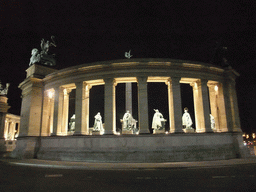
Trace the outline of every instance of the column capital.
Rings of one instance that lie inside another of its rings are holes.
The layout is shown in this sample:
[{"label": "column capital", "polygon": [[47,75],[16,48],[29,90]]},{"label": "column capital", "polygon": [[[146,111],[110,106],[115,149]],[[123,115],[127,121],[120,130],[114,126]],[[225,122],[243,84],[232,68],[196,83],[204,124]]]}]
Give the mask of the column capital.
[{"label": "column capital", "polygon": [[208,81],[208,79],[200,79],[201,85],[207,85]]},{"label": "column capital", "polygon": [[91,84],[84,83],[84,86],[87,92],[89,90],[93,87],[92,86]]},{"label": "column capital", "polygon": [[165,82],[165,83],[168,87],[172,82],[171,78],[168,78]]},{"label": "column capital", "polygon": [[139,76],[135,77],[137,78],[137,83],[140,83],[147,82],[148,76]]},{"label": "column capital", "polygon": [[181,77],[171,77],[171,81],[174,82],[175,82],[179,81],[180,83]]},{"label": "column capital", "polygon": [[104,78],[105,85],[106,84],[111,84],[115,86],[117,85],[117,83],[115,79],[116,78]]}]

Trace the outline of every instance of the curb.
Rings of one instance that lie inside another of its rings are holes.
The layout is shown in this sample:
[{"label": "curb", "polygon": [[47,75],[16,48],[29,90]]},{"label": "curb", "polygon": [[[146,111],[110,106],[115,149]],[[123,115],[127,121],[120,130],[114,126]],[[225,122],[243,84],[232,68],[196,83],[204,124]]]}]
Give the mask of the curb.
[{"label": "curb", "polygon": [[58,161],[43,160],[31,159],[20,160],[14,159],[0,159],[1,162],[13,165],[20,166],[25,166],[43,168],[69,169],[92,170],[156,170],[163,169],[190,169],[215,168],[235,166],[244,165],[251,165],[256,164],[256,159],[234,159],[226,160],[212,161],[190,162],[176,162],[154,163],[106,163],[84,162],[80,162]]}]

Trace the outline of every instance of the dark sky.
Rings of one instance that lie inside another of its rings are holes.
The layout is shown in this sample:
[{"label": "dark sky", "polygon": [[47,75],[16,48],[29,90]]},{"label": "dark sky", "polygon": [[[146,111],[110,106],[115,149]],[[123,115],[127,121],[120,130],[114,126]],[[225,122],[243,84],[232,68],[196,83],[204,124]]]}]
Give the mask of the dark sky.
[{"label": "dark sky", "polygon": [[21,93],[17,85],[24,80],[29,61],[32,48],[40,48],[40,42],[42,38],[49,39],[51,35],[55,35],[57,47],[52,50],[56,55],[58,69],[89,62],[119,59],[124,59],[124,51],[132,50],[133,58],[162,58],[185,59],[195,61],[212,62],[217,65],[221,65],[221,47],[227,47],[226,57],[229,63],[240,75],[237,81],[237,90],[242,128],[245,131],[255,130],[254,123],[256,116],[255,110],[256,102],[256,91],[255,87],[256,81],[255,73],[256,55],[256,2],[247,0],[224,0],[172,1],[168,0],[135,2],[129,1],[57,1],[51,0],[45,1],[29,0],[18,1],[17,0],[1,1],[0,7],[1,61],[0,79],[3,83],[10,82],[11,84],[8,95],[11,108],[9,112],[16,114],[20,114]]}]

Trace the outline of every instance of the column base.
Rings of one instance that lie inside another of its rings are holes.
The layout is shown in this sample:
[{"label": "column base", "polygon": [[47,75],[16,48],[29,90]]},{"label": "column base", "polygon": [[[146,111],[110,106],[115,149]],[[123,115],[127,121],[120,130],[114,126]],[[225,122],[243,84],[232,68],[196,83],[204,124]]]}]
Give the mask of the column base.
[{"label": "column base", "polygon": [[113,131],[109,130],[105,130],[104,135],[113,135]]},{"label": "column base", "polygon": [[154,129],[153,132],[153,134],[165,134],[165,129],[161,129],[161,130]]},{"label": "column base", "polygon": [[122,131],[122,135],[133,134],[133,130],[129,130],[123,129]]},{"label": "column base", "polygon": [[151,132],[149,130],[141,129],[139,131],[140,134],[149,134]]},{"label": "column base", "polygon": [[189,129],[187,129],[187,128],[182,130],[186,133],[195,133],[195,130],[193,128]]},{"label": "column base", "polygon": [[92,131],[92,135],[103,135],[103,132],[97,131]]}]

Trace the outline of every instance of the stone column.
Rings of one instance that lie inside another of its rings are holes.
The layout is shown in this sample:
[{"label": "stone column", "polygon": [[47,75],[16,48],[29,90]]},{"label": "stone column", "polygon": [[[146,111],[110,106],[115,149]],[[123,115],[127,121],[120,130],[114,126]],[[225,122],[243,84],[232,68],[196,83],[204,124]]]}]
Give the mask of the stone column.
[{"label": "stone column", "polygon": [[208,84],[209,92],[210,104],[211,110],[211,114],[214,118],[215,122],[215,128],[217,132],[220,132],[219,119],[219,110],[218,93],[218,84]]},{"label": "stone column", "polygon": [[208,89],[207,84],[208,80],[202,79],[201,81],[202,97],[203,104],[204,124],[205,132],[213,132],[211,128],[210,118],[210,114],[209,99]]},{"label": "stone column", "polygon": [[107,78],[103,80],[105,81],[104,91],[104,116],[105,130],[105,134],[115,134],[116,132],[116,118],[115,95],[115,88],[116,84],[114,79],[112,78]]},{"label": "stone column", "polygon": [[80,83],[76,83],[76,100],[75,113],[76,117],[75,122],[75,131],[74,135],[89,135],[89,100],[90,94],[89,96],[91,86],[86,84],[83,82],[78,82]]},{"label": "stone column", "polygon": [[18,137],[19,135],[20,127],[20,123],[18,121],[18,127],[16,135],[17,134]]},{"label": "stone column", "polygon": [[10,125],[9,133],[10,135],[10,140],[14,140],[15,128],[15,123],[12,121]]},{"label": "stone column", "polygon": [[173,77],[171,78],[172,82],[172,86],[173,96],[172,95],[173,100],[173,104],[174,118],[174,122],[173,124],[175,128],[175,133],[183,133],[182,126],[182,110],[181,99],[180,82],[181,77]]},{"label": "stone column", "polygon": [[61,114],[59,114],[62,110],[62,105],[61,105],[63,98],[63,91],[59,88],[55,88],[54,91],[55,89],[54,100],[54,105],[53,122],[53,129],[51,134],[52,136],[56,136],[57,134],[57,130],[59,130],[58,126],[59,128],[60,126],[60,122]]},{"label": "stone column", "polygon": [[232,132],[233,131],[232,128],[233,130],[232,119],[232,115],[230,102],[231,102],[230,98],[230,94],[231,94],[229,86],[229,82],[225,81],[224,80],[223,87],[224,98],[225,104],[226,114],[227,120],[227,124],[228,132]]},{"label": "stone column", "polygon": [[138,115],[139,125],[140,133],[149,133],[148,116],[148,103],[147,86],[147,77],[137,77],[138,85]]},{"label": "stone column", "polygon": [[42,114],[43,112],[42,119],[42,123],[41,136],[48,136],[48,130],[49,114],[49,100],[50,100],[47,93],[49,92],[47,91],[45,91],[44,94],[44,98],[43,98],[44,100]]},{"label": "stone column", "polygon": [[226,111],[227,127],[229,132],[241,132],[240,121],[238,107],[236,92],[235,84],[235,80],[238,75],[239,77],[239,74],[230,67],[229,67],[225,69],[225,71],[223,85],[223,91],[225,106]]},{"label": "stone column", "polygon": [[54,94],[54,90],[47,90],[46,92],[45,90],[44,97],[43,114],[42,129],[41,136],[50,136],[52,132],[53,126],[53,118],[54,102],[54,98],[53,100]]},{"label": "stone column", "polygon": [[175,131],[175,126],[174,111],[173,105],[174,105],[173,99],[173,95],[172,82],[170,78],[169,80],[168,80],[165,82],[167,86],[168,90],[168,101],[169,117],[169,131],[170,133],[174,133]]},{"label": "stone column", "polygon": [[61,134],[59,135],[67,135],[68,127],[68,116],[69,112],[68,114],[69,110],[69,93],[73,90],[65,88],[64,87],[63,94],[64,92],[63,103],[62,119]]},{"label": "stone column", "polygon": [[40,134],[41,120],[42,105],[43,93],[43,86],[42,79],[39,79],[30,77],[23,81],[19,86],[22,90],[22,99],[21,112],[21,116],[20,135],[18,136],[39,136]]},{"label": "stone column", "polygon": [[8,102],[7,104],[8,99],[6,95],[0,95],[0,139],[3,139],[4,141],[4,135],[5,137],[4,131],[5,133],[5,129],[6,121],[5,123],[6,117],[6,115],[10,106],[8,106]]},{"label": "stone column", "polygon": [[220,83],[218,85],[217,96],[218,114],[219,118],[218,116],[219,124],[219,130],[217,131],[222,132],[228,132],[227,124],[227,120],[225,104],[224,98],[223,85],[224,84]]},{"label": "stone column", "polygon": [[3,109],[2,111],[0,106],[0,111],[1,109],[0,114],[0,152],[4,152],[6,151],[5,140],[4,134],[5,128],[5,122],[7,109],[6,112],[3,112]]},{"label": "stone column", "polygon": [[5,119],[4,133],[4,138],[7,139],[8,137],[9,127],[9,123],[8,119]]},{"label": "stone column", "polygon": [[239,113],[237,99],[237,97],[235,85],[235,81],[233,80],[229,80],[228,84],[228,88],[230,104],[230,109],[232,117],[232,124],[231,122],[232,128],[232,132],[242,132],[241,129]]},{"label": "stone column", "polygon": [[196,132],[199,133],[206,131],[203,129],[204,125],[204,116],[202,102],[203,104],[202,97],[201,82],[200,80],[196,82],[194,82],[190,85],[193,87],[193,98],[194,102],[195,120]]},{"label": "stone column", "polygon": [[129,110],[129,111],[132,115],[132,84],[133,83],[129,82],[127,83],[126,84],[126,95],[125,93],[126,99],[125,97],[126,103],[126,111]]}]

